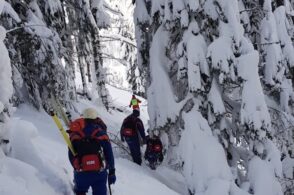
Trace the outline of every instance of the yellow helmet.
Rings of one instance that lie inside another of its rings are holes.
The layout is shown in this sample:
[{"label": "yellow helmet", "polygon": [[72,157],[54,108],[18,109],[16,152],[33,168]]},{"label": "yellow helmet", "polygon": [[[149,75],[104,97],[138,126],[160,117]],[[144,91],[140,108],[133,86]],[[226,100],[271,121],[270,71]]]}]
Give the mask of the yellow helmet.
[{"label": "yellow helmet", "polygon": [[86,108],[83,112],[82,114],[85,119],[96,119],[98,116],[98,114],[96,110],[92,108]]}]

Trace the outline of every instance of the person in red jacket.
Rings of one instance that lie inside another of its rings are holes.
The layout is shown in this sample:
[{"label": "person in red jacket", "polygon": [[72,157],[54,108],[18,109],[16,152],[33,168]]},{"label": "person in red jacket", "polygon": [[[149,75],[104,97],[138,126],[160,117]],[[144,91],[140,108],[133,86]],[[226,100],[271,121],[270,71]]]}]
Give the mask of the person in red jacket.
[{"label": "person in red jacket", "polygon": [[135,95],[133,93],[132,98],[130,102],[129,107],[131,107],[132,105],[133,109],[134,110],[138,110],[139,112],[139,107],[140,109],[139,104],[142,102],[138,99],[137,99]]},{"label": "person in red jacket", "polygon": [[152,134],[151,136],[150,134],[146,136],[146,145],[147,145],[144,157],[148,163],[149,167],[154,170],[155,170],[158,165],[162,163],[163,159],[163,146],[161,141],[158,135]]},{"label": "person in red jacket", "polygon": [[90,187],[92,188],[92,195],[107,195],[107,180],[109,185],[114,184],[116,180],[114,158],[110,140],[108,136],[106,131],[107,127],[103,121],[98,116],[98,114],[94,108],[88,108],[83,111],[83,117],[75,120],[70,124],[70,130],[68,130],[69,136],[74,149],[76,153],[74,156],[69,150],[69,159],[74,169],[74,191],[76,195],[86,195]]}]

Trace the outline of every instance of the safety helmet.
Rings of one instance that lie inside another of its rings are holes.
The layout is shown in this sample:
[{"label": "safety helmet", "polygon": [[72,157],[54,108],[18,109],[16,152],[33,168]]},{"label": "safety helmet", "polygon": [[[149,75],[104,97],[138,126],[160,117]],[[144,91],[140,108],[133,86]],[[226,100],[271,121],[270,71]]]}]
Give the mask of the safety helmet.
[{"label": "safety helmet", "polygon": [[98,114],[96,110],[92,108],[86,108],[83,112],[82,114],[85,119],[96,119],[98,116]]}]

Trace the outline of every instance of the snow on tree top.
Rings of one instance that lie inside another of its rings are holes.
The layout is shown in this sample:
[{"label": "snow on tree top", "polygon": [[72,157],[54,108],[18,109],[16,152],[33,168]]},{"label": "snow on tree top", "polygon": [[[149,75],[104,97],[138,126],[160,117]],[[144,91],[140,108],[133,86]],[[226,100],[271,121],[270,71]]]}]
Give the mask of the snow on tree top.
[{"label": "snow on tree top", "polygon": [[147,12],[147,10],[144,4],[143,0],[137,0],[136,4],[138,5],[135,8],[134,13],[136,17],[135,23],[138,22],[143,22],[141,23],[148,22],[149,18],[149,16]]},{"label": "snow on tree top", "polygon": [[200,5],[199,0],[183,0],[187,2],[185,3],[189,6],[190,10],[195,11],[199,8],[199,3]]},{"label": "snow on tree top", "polygon": [[18,15],[11,6],[10,4],[3,0],[0,0],[0,16],[3,13],[5,13],[9,15],[11,17],[16,21],[19,22],[21,21]]},{"label": "snow on tree top", "polygon": [[6,35],[6,29],[2,26],[0,26],[0,41],[3,41],[5,39]]},{"label": "snow on tree top", "polygon": [[238,71],[238,75],[244,80],[243,85],[242,95],[241,118],[241,123],[248,125],[254,129],[258,130],[263,127],[269,130],[271,122],[270,116],[268,110],[264,97],[261,85],[258,74],[258,65],[259,57],[258,52],[254,50],[254,51],[248,54],[242,56],[238,58],[238,63],[237,67]]}]

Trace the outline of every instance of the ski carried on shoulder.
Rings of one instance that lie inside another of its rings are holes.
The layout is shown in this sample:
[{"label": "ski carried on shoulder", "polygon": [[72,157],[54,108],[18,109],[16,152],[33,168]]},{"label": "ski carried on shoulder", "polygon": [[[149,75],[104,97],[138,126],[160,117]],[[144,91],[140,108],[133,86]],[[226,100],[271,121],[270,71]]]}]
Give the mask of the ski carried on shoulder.
[{"label": "ski carried on shoulder", "polygon": [[69,127],[70,125],[71,120],[70,120],[68,116],[64,110],[63,107],[57,98],[53,95],[51,95],[51,103],[52,105],[54,110],[59,114],[63,121],[66,126]]},{"label": "ski carried on shoulder", "polygon": [[[75,154],[75,152],[70,141],[66,132],[62,126],[61,122],[57,116],[56,114],[58,114],[59,115],[66,126],[69,127],[71,121],[66,113],[63,108],[63,107],[57,98],[53,95],[51,95],[51,104],[56,113],[53,112],[54,116],[51,115],[56,124],[60,131],[65,141],[73,154]],[[129,150],[120,140],[117,135],[114,134],[110,132],[106,132],[109,136],[111,142],[127,154],[131,156],[131,154]]]},{"label": "ski carried on shoulder", "polygon": [[70,126],[70,121],[68,117],[64,111],[60,103],[55,97],[55,96],[51,94],[51,100],[50,98],[52,108],[50,112],[50,114],[55,123],[59,130],[62,136],[68,147],[74,156],[75,154],[76,156],[76,152],[75,152],[71,142],[68,135],[61,122],[57,115],[58,114],[60,115],[65,125],[68,127]]},{"label": "ski carried on shoulder", "polygon": [[50,114],[52,118],[57,126],[66,143],[68,147],[71,151],[74,156],[77,153],[74,150],[74,149],[70,140],[61,122],[53,110],[52,110]]}]

